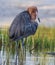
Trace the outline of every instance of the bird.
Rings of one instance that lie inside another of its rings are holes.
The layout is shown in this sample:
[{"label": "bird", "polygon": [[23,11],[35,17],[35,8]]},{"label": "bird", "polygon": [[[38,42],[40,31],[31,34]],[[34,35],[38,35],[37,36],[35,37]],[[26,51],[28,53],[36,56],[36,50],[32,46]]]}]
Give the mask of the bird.
[{"label": "bird", "polygon": [[[23,40],[22,39],[27,37],[31,35],[34,35],[37,29],[38,25],[37,21],[36,23],[35,20],[38,13],[38,10],[36,6],[31,6],[27,8],[27,10],[20,13],[15,17],[9,29],[9,38],[14,41],[21,40],[19,39]],[[38,19],[40,23],[40,19],[38,17]],[[37,15],[36,13],[37,11]]]},{"label": "bird", "polygon": [[[16,16],[11,24],[9,28],[9,39],[16,42],[16,65],[17,65],[17,60],[18,52],[17,48],[18,50],[18,41],[21,40],[22,42],[22,48],[24,48],[24,38],[26,38],[31,35],[34,35],[38,27],[38,23],[35,21],[36,17],[38,14],[38,10],[36,6],[31,6],[27,8],[28,9],[22,12],[17,15]],[[39,22],[40,22],[39,16],[38,18]]]}]

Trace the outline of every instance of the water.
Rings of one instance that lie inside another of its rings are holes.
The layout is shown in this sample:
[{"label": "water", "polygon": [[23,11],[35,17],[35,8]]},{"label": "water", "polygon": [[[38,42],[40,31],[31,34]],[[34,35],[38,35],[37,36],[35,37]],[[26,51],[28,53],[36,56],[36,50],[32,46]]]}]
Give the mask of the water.
[{"label": "water", "polygon": [[[29,65],[30,64],[30,65],[55,65],[55,57],[51,55],[48,55],[49,54],[43,53],[43,52],[36,52],[36,51],[34,51],[35,49],[30,52],[30,50],[27,47],[24,46],[23,48],[22,46],[18,47],[18,49],[17,49],[17,47],[16,47],[16,43],[14,43],[13,44],[9,42],[9,44],[7,44],[3,41],[3,37],[2,37],[2,43],[0,42],[0,65]],[[16,50],[18,50],[16,51]],[[7,43],[8,43],[8,42]]]}]

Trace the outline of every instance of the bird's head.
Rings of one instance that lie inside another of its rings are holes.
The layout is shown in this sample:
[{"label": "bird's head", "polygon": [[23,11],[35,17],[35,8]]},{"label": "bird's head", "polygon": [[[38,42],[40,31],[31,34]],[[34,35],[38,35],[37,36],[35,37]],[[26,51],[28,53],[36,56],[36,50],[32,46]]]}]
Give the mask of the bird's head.
[{"label": "bird's head", "polygon": [[38,8],[35,6],[31,6],[29,7],[28,7],[27,11],[28,11],[31,17],[32,18],[30,19],[35,21],[37,17],[40,23],[40,20],[38,16]]}]

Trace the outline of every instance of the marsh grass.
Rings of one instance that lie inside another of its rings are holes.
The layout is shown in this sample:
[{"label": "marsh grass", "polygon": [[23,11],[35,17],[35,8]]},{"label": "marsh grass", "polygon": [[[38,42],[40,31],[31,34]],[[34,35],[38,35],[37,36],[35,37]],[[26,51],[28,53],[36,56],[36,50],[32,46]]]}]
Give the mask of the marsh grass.
[{"label": "marsh grass", "polygon": [[[27,49],[33,49],[34,47],[36,51],[55,51],[55,28],[51,28],[43,27],[38,27],[37,31],[36,31],[35,35],[31,36],[29,36],[27,40],[25,42],[25,46],[29,48]],[[8,44],[6,45],[12,44],[10,45],[15,46],[13,44],[16,42],[10,42],[10,40],[8,34],[8,30],[10,29],[6,28],[2,29],[0,27],[0,45],[2,42],[2,34],[3,36],[3,40],[4,44]],[[20,46],[21,46],[21,42],[19,41]],[[11,48],[12,48],[12,47],[11,46]]]}]

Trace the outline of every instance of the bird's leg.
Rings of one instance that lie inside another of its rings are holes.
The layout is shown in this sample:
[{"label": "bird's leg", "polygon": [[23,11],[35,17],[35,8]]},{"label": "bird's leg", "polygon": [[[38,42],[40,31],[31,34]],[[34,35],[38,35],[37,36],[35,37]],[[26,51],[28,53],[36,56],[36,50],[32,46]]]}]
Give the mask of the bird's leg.
[{"label": "bird's leg", "polygon": [[21,39],[22,43],[22,51],[24,55],[24,38]]},{"label": "bird's leg", "polygon": [[22,43],[22,47],[24,48],[24,38],[21,39]]},{"label": "bird's leg", "polygon": [[17,65],[18,53],[18,41],[14,41],[16,42],[16,60],[15,65]]}]

